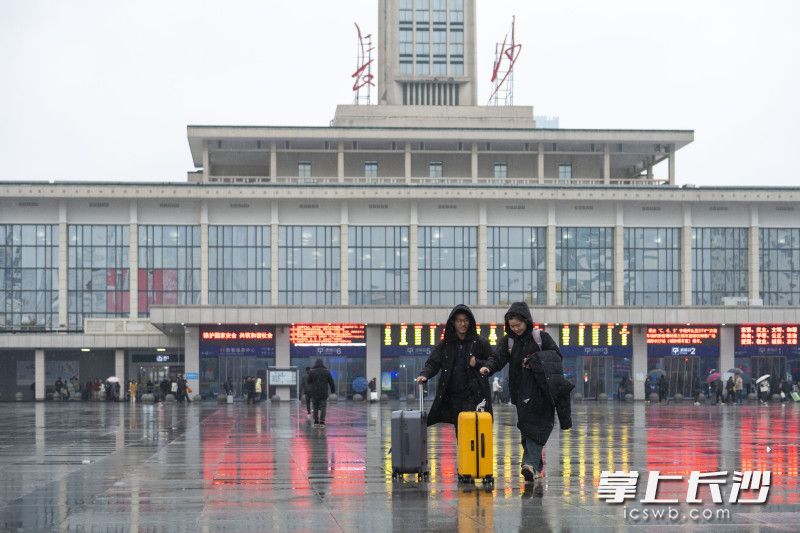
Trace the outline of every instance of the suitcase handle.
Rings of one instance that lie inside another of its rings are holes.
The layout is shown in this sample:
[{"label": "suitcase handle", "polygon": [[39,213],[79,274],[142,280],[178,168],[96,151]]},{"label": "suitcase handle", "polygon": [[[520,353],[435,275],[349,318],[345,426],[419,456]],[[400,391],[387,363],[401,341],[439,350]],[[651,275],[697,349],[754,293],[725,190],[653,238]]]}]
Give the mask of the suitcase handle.
[{"label": "suitcase handle", "polygon": [[481,458],[485,458],[485,434],[483,433],[482,432],[480,436],[481,444]]},{"label": "suitcase handle", "polygon": [[419,383],[418,388],[419,386],[419,409],[421,413],[424,409],[424,385],[423,383]]}]

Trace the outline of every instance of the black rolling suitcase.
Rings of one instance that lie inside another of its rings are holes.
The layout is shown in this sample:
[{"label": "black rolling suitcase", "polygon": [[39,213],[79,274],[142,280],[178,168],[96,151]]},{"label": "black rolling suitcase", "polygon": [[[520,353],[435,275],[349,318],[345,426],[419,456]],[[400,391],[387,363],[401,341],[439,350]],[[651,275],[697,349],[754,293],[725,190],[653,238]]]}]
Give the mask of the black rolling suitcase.
[{"label": "black rolling suitcase", "polygon": [[424,410],[423,399],[423,385],[420,383],[419,390],[420,403],[419,410],[398,410],[392,412],[391,431],[392,479],[402,479],[404,474],[416,474],[419,480],[428,479],[429,473],[427,450],[427,415]]}]

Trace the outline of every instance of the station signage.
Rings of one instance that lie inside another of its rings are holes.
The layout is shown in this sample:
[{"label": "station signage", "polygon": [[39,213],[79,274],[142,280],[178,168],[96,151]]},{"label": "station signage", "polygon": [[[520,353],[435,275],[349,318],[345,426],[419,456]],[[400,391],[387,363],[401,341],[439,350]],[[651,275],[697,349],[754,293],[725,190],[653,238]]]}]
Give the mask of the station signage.
[{"label": "station signage", "polygon": [[628,324],[604,323],[593,323],[587,324],[583,323],[573,324],[565,323],[560,326],[559,343],[562,355],[571,356],[613,356],[632,357],[632,331]]},{"label": "station signage", "polygon": [[[400,324],[385,324],[382,329],[381,344],[381,357],[420,356],[429,356],[435,346],[444,339],[445,323],[402,323]],[[486,339],[491,347],[495,347],[505,334],[504,324],[490,323],[488,324],[476,324],[476,330],[478,334]],[[540,327],[536,323],[534,327]]]},{"label": "station signage", "polygon": [[800,346],[798,342],[798,324],[745,324],[735,326],[735,356],[781,355],[800,355]]},{"label": "station signage", "polygon": [[258,357],[275,357],[276,346],[275,335],[275,326],[247,325],[226,325],[222,326],[201,326],[199,333],[200,357],[235,356]]},{"label": "station signage", "polygon": [[646,340],[648,355],[653,357],[676,356],[691,356],[718,357],[720,352],[720,327],[716,325],[649,325],[646,332]]},{"label": "station signage", "polygon": [[182,358],[179,354],[160,353],[156,354],[133,354],[130,360],[134,363],[178,363],[182,362]]},{"label": "station signage", "polygon": [[346,323],[310,324],[292,324],[290,328],[290,355],[303,357],[350,356],[366,356],[366,329],[364,323]]}]

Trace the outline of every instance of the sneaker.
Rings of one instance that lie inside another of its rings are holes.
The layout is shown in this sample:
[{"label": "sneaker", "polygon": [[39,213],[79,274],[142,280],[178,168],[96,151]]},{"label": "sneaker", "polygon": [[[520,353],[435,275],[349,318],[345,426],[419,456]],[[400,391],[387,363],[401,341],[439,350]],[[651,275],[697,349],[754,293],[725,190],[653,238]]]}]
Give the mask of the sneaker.
[{"label": "sneaker", "polygon": [[536,474],[535,470],[531,465],[523,464],[521,468],[521,474],[524,478],[526,483],[534,482]]},{"label": "sneaker", "polygon": [[534,493],[538,496],[542,496],[544,491],[544,484],[543,479],[544,477],[542,473],[537,472],[534,477],[533,484],[534,482]]},{"label": "sneaker", "polygon": [[326,425],[326,423],[325,422],[321,422],[320,421],[319,426],[324,428]]}]

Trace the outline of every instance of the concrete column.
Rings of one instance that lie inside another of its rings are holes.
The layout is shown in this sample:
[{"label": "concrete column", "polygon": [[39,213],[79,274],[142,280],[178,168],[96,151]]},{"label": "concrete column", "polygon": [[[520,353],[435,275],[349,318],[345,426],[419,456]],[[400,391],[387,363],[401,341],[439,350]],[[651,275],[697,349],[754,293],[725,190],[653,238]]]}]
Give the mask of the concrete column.
[{"label": "concrete column", "polygon": [[479,209],[479,223],[477,235],[477,265],[478,269],[477,274],[478,305],[487,305],[488,299],[488,254],[487,215],[486,202],[480,202]]},{"label": "concrete column", "polygon": [[632,341],[633,356],[632,357],[632,378],[634,381],[634,400],[646,400],[644,392],[644,381],[647,376],[648,369],[647,364],[646,326],[628,326],[633,330]]},{"label": "concrete column", "polygon": [[127,391],[125,373],[125,350],[119,348],[115,350],[115,375],[120,381],[121,395],[124,395]]},{"label": "concrete column", "polygon": [[556,232],[555,206],[552,204],[548,206],[548,221],[546,241],[546,262],[547,306],[553,306],[557,305],[556,280]]},{"label": "concrete column", "polygon": [[691,208],[688,206],[683,206],[683,223],[681,243],[681,258],[682,270],[681,277],[682,293],[681,304],[684,306],[692,306],[692,278],[693,274],[692,263],[692,231]]},{"label": "concrete column", "polygon": [[344,182],[344,142],[339,141],[337,147],[337,176],[339,184]]},{"label": "concrete column", "polygon": [[668,181],[669,185],[676,185],[675,172],[675,145],[671,144],[668,148],[669,149],[668,160]]},{"label": "concrete column", "polygon": [[[276,361],[275,365],[278,367],[287,367],[291,366],[291,362],[289,340],[289,325],[284,324],[276,326]],[[283,401],[290,401],[291,387],[276,387],[276,395]],[[299,376],[301,378],[302,372]]]},{"label": "concrete column", "polygon": [[614,281],[613,279],[614,303],[615,306],[624,306],[624,226],[623,211],[621,205],[616,205],[616,222],[614,234],[613,251],[613,263]]},{"label": "concrete column", "polygon": [[271,181],[274,181],[277,176],[277,151],[276,142],[272,141],[270,144],[270,153],[269,174]]},{"label": "concrete column", "polygon": [[411,143],[406,141],[404,149],[404,176],[407,184],[411,182],[411,171],[412,167],[411,150]]},{"label": "concrete column", "polygon": [[130,318],[134,319],[138,317],[138,221],[138,209],[135,201],[131,201],[129,207],[130,217],[129,240],[129,314]]},{"label": "concrete column", "polygon": [[[68,324],[68,237],[67,214],[66,202],[62,199],[59,203],[59,227],[58,258],[58,329],[66,328]],[[81,324],[79,329],[83,329],[83,324]]]},{"label": "concrete column", "polygon": [[646,165],[647,180],[653,180],[654,175],[653,174],[653,157],[648,157]]},{"label": "concrete column", "polygon": [[36,349],[35,352],[35,400],[40,401],[45,400],[45,381],[46,377],[45,366],[45,353],[44,349]]},{"label": "concrete column", "polygon": [[760,292],[760,226],[757,206],[750,206],[750,222],[748,246],[749,286],[749,298],[756,299],[761,297]]},{"label": "concrete column", "polygon": [[409,260],[409,301],[410,305],[418,305],[418,221],[417,204],[412,202],[409,230],[409,250],[408,254]]},{"label": "concrete column", "polygon": [[349,301],[349,215],[347,202],[342,202],[341,207],[340,238],[340,304],[346,306]]},{"label": "concrete column", "polygon": [[478,163],[478,144],[473,142],[471,146],[471,177],[473,183],[477,183],[479,166]]},{"label": "concrete column", "polygon": [[208,206],[207,201],[201,201],[200,230],[200,305],[208,305],[209,301],[209,249],[208,251],[209,238],[208,234],[209,230],[208,225]]},{"label": "concrete column", "polygon": [[538,183],[543,184],[544,182],[544,143],[538,143],[537,154],[537,173]]},{"label": "concrete column", "polygon": [[603,164],[603,176],[604,184],[610,184],[610,146],[607,144],[604,145]]},{"label": "concrete column", "polygon": [[200,389],[199,382],[199,327],[186,325],[184,329],[184,362],[185,360],[184,373],[189,386],[195,392],[199,393]]},{"label": "concrete column", "polygon": [[209,152],[208,141],[204,139],[203,144],[203,153],[202,151],[203,165],[202,176],[203,182],[207,182],[211,174],[210,156]]},{"label": "concrete column", "polygon": [[378,325],[368,325],[366,329],[367,354],[366,357],[366,378],[369,382],[374,376],[376,380],[378,396],[380,399],[381,389],[380,391],[381,375],[381,352],[382,326]]},{"label": "concrete column", "polygon": [[718,368],[720,372],[724,372],[734,367],[735,359],[734,355],[735,349],[735,335],[734,326],[730,325],[727,325],[720,328],[720,357]]},{"label": "concrete column", "polygon": [[279,302],[279,232],[278,203],[274,200],[271,204],[271,247],[270,251],[271,263],[271,272],[270,276],[271,282],[271,305],[277,306]]}]

